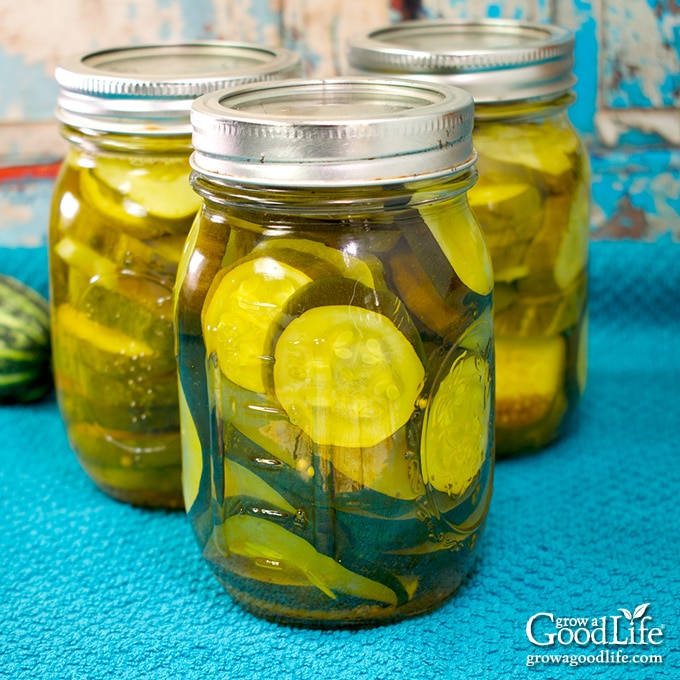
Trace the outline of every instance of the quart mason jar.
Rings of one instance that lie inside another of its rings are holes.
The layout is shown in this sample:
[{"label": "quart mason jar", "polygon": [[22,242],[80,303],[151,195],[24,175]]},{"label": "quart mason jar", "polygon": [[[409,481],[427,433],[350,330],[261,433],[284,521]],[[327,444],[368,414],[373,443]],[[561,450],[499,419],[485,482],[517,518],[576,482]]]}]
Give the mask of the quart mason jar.
[{"label": "quart mason jar", "polygon": [[290,52],[239,44],[203,42],[199,43],[112,49],[65,61],[55,72],[60,89],[56,116],[70,147],[54,189],[49,234],[49,248],[53,341],[53,360],[57,397],[70,442],[82,467],[100,488],[113,497],[139,506],[182,507],[181,458],[177,377],[172,320],[172,288],[186,236],[201,202],[190,186],[191,127],[189,117],[191,101],[202,93],[251,81],[298,75],[299,59]]},{"label": "quart mason jar", "polygon": [[199,98],[192,107],[194,187],[204,201],[180,267],[175,295],[182,410],[185,500],[198,543],[212,571],[236,601],[259,616],[303,624],[348,626],[396,619],[433,609],[454,592],[470,568],[491,495],[493,439],[492,273],[481,231],[467,203],[467,192],[476,179],[472,143],[473,103],[467,92],[439,85],[342,78],[323,81],[295,80],[252,86]]},{"label": "quart mason jar", "polygon": [[479,182],[469,191],[470,204],[481,223],[494,268],[495,290],[496,396],[496,445],[498,455],[543,448],[569,429],[585,386],[587,359],[587,273],[590,187],[588,154],[566,111],[573,100],[573,35],[566,29],[552,25],[492,19],[477,21],[409,21],[355,36],[348,44],[348,60],[354,72],[399,75],[423,81],[453,84],[469,91],[475,99],[474,145],[478,153]]}]

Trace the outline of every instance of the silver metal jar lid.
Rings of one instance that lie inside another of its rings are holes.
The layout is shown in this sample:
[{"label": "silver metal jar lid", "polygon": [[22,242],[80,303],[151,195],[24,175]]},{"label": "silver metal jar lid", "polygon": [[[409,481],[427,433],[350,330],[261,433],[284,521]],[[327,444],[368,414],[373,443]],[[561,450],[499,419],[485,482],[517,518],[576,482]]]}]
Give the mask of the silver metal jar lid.
[{"label": "silver metal jar lid", "polygon": [[473,164],[476,159],[471,137],[475,108],[471,96],[458,88],[438,83],[422,83],[399,79],[380,79],[358,77],[321,80],[301,79],[246,85],[227,92],[212,93],[197,99],[192,105],[193,145],[192,165],[198,173],[228,181],[264,186],[353,186],[394,183],[459,172]]},{"label": "silver metal jar lid", "polygon": [[103,50],[67,59],[56,68],[55,77],[60,87],[55,115],[61,123],[103,131],[137,134],[191,134],[190,107],[195,98],[205,93],[246,83],[301,75],[301,59],[294,52],[284,49],[272,49],[248,44],[217,41],[199,41],[188,43],[125,47]]},{"label": "silver metal jar lid", "polygon": [[472,94],[476,102],[501,102],[560,95],[572,88],[576,81],[573,71],[574,36],[568,29],[554,25],[501,19],[477,20],[421,20],[401,22],[354,36],[347,42],[347,58],[352,72],[379,75],[399,75],[420,80],[444,82],[463,88]]}]

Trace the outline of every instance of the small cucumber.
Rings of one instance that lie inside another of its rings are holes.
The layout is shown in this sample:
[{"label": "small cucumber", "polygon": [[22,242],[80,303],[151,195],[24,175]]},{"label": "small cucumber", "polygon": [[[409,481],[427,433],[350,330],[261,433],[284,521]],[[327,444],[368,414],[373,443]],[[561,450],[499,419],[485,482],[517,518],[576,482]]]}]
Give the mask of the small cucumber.
[{"label": "small cucumber", "polygon": [[5,404],[35,401],[47,394],[52,388],[50,321],[49,304],[39,293],[27,285],[8,275],[0,274],[0,403]]}]

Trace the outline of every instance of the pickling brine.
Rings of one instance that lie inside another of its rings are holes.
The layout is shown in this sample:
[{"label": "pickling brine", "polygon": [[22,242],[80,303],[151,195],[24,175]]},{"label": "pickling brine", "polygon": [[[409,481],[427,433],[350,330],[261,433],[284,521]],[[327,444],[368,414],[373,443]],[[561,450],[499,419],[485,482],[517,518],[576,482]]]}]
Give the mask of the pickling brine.
[{"label": "pickling brine", "polygon": [[[359,625],[396,619],[432,610],[454,592],[470,569],[490,501],[493,460],[493,369],[492,273],[487,250],[465,194],[476,178],[467,153],[462,169],[433,178],[371,185],[356,183],[365,159],[347,159],[359,169],[327,187],[303,177],[297,186],[233,182],[231,156],[214,172],[203,172],[202,151],[215,133],[206,114],[196,122],[193,186],[205,203],[190,235],[176,286],[176,323],[181,399],[185,503],[204,558],[229,593],[246,608],[267,618],[311,625]],[[384,115],[388,99],[406,97],[406,107],[430,104],[443,93],[384,83],[380,85],[341,81],[325,85],[294,81],[288,86],[248,89],[260,112],[280,120],[279,100],[288,107],[299,95],[320,125],[332,107],[369,96],[378,111],[358,110],[358,118]],[[294,128],[301,110],[294,105],[282,116]],[[276,141],[269,140],[271,156],[277,158]],[[258,166],[262,179],[274,169]],[[332,147],[316,151],[332,157]],[[234,114],[230,108],[216,120]]]},{"label": "pickling brine", "polygon": [[190,183],[191,126],[189,120],[190,101],[204,93],[239,83],[296,74],[300,59],[291,52],[224,42],[139,46],[104,50],[66,61],[56,71],[61,88],[56,115],[69,148],[54,188],[49,231],[49,249],[52,316],[52,354],[57,398],[70,443],[84,471],[107,495],[135,505],[172,508],[182,508],[180,415],[172,311],[172,294],[177,268],[187,235],[201,203]]}]

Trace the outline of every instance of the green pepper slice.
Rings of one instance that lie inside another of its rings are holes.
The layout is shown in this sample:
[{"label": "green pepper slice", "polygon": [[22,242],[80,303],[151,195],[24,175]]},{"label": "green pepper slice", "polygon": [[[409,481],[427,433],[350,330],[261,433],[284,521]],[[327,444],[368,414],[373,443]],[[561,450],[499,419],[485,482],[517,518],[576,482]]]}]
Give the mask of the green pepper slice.
[{"label": "green pepper slice", "polygon": [[230,516],[220,525],[214,529],[212,540],[220,554],[228,556],[235,555],[249,558],[251,566],[248,576],[264,581],[305,586],[314,586],[331,598],[336,600],[337,594],[349,595],[394,606],[397,602],[396,594],[391,588],[349,570],[331,558],[316,551],[310,543],[273,522],[244,514]]}]

